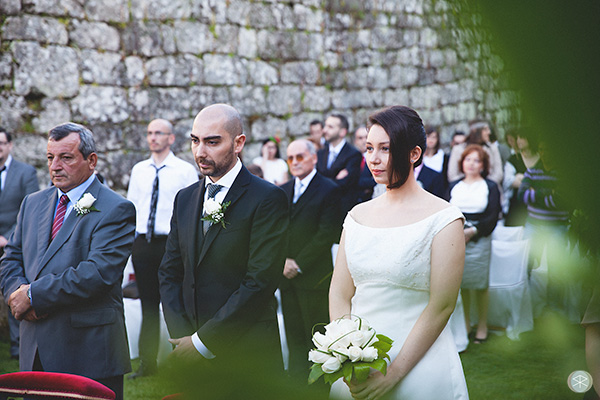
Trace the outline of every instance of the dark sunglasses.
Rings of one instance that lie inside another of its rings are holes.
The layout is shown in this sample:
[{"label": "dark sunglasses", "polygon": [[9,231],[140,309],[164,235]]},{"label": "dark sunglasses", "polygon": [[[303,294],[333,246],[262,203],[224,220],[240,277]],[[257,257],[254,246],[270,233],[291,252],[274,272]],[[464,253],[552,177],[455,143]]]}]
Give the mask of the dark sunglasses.
[{"label": "dark sunglasses", "polygon": [[294,159],[294,158],[299,162],[301,162],[305,160],[306,156],[302,154],[297,154],[299,155],[292,155],[287,157],[287,161],[289,164],[293,163]]}]

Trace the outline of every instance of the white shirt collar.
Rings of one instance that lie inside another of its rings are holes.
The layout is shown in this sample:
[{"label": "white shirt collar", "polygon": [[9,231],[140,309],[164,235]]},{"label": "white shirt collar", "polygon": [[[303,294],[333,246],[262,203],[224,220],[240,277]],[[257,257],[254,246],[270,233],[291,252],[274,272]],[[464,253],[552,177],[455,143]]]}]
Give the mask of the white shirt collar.
[{"label": "white shirt collar", "polygon": [[[232,185],[242,168],[242,164],[239,158],[238,158],[236,163],[233,168],[217,181],[216,183],[222,186],[228,190]],[[210,177],[206,177],[205,182],[204,180],[205,187],[210,183],[214,183]]]},{"label": "white shirt collar", "polygon": [[153,165],[157,167],[161,167],[162,165],[166,165],[173,166],[173,162],[177,159],[172,151],[170,151],[166,158],[159,164],[157,164],[152,156],[151,156],[149,160],[151,165]]},{"label": "white shirt collar", "polygon": [[333,145],[329,144],[329,153],[334,152],[336,155],[340,153],[341,150],[347,141],[343,140],[335,146],[331,146]]},{"label": "white shirt collar", "polygon": [[316,168],[313,168],[313,169],[306,177],[301,180],[300,179],[296,177],[295,180],[295,184],[297,185],[299,181],[301,183],[303,188],[306,188],[310,183],[316,174],[317,171]]},{"label": "white shirt collar", "polygon": [[7,171],[10,167],[10,165],[12,161],[12,156],[13,155],[9,154],[6,161],[5,160],[4,166],[6,167],[5,171]]}]

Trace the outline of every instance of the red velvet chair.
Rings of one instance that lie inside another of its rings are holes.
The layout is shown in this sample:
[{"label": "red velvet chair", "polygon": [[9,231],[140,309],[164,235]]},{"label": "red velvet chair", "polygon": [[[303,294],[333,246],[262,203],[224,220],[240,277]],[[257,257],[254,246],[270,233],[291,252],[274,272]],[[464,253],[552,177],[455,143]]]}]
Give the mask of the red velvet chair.
[{"label": "red velvet chair", "polygon": [[25,397],[29,399],[73,399],[96,400],[115,400],[115,392],[100,383],[89,378],[76,375],[60,373],[29,371],[31,372],[17,372],[0,375],[0,400],[15,397]]}]

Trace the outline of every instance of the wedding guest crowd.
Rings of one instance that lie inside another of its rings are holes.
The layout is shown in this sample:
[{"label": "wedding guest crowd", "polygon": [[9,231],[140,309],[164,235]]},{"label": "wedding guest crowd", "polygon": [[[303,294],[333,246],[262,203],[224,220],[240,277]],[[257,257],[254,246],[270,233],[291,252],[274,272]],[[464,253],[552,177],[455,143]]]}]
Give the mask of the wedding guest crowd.
[{"label": "wedding guest crowd", "polygon": [[[53,186],[38,192],[34,169],[11,158],[11,135],[0,128],[0,247],[0,287],[16,321],[21,321],[21,350],[10,349],[23,370],[56,371],[80,374],[101,382],[123,397],[123,375],[131,371],[125,328],[121,282],[125,263],[131,254],[143,313],[139,340],[140,368],[130,378],[156,374],[161,301],[172,345],[171,362],[224,371],[233,363],[256,363],[247,374],[283,376],[274,291],[279,287],[289,356],[288,376],[300,387],[307,380],[313,325],[351,313],[360,313],[395,337],[388,377],[375,374],[364,384],[338,381],[332,390],[341,397],[391,394],[393,399],[418,393],[427,398],[466,394],[464,376],[446,325],[461,288],[466,327],[473,343],[484,343],[488,336],[487,316],[492,232],[502,216],[506,225],[525,225],[526,236],[534,242],[531,268],[539,266],[542,232],[564,240],[569,214],[556,190],[556,176],[534,137],[521,132],[506,134],[508,147],[495,141],[491,124],[483,120],[471,121],[468,136],[454,132],[449,153],[444,152],[438,127],[425,127],[417,113],[408,107],[392,106],[370,115],[368,128],[359,124],[350,143],[348,117],[336,113],[310,123],[310,135],[290,142],[283,160],[276,136],[263,140],[260,154],[247,169],[240,158],[246,142],[241,115],[231,105],[215,104],[198,111],[190,135],[192,155],[201,174],[170,150],[176,139],[170,122],[159,118],[148,123],[146,137],[151,156],[133,166],[126,200],[98,182],[95,171],[98,158],[92,132],[81,124],[65,123],[51,129],[48,138],[48,166]],[[397,261],[416,248],[430,249],[417,266],[428,282],[397,274]],[[241,375],[230,378],[232,394],[246,395]],[[381,305],[397,302],[397,295],[411,300],[398,305],[400,316]],[[438,384],[422,389],[423,371]],[[406,225],[422,227],[416,236],[406,234]],[[444,360],[428,355],[428,348],[444,353]],[[550,271],[549,293],[559,287]],[[518,205],[527,210],[527,222],[519,216]],[[471,304],[475,304],[476,324],[471,322]],[[201,382],[213,390],[218,382]],[[391,278],[395,283],[373,284]],[[337,242],[340,250],[331,256]]]}]

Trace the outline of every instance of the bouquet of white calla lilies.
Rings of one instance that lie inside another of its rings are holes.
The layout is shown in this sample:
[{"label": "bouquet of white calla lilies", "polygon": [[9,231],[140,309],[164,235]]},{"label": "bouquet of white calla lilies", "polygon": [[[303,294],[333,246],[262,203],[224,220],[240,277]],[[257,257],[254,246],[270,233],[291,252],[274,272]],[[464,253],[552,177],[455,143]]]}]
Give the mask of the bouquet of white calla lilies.
[{"label": "bouquet of white calla lilies", "polygon": [[340,318],[324,326],[326,333],[314,332],[314,327],[312,340],[316,348],[311,350],[308,355],[309,361],[314,363],[311,368],[308,383],[314,383],[323,375],[325,382],[331,384],[343,377],[348,381],[355,379],[358,383],[366,380],[372,367],[385,375],[387,371],[387,364],[385,360],[390,358],[387,353],[390,349],[393,341],[388,337],[377,333],[364,319],[351,315],[350,318]]}]

